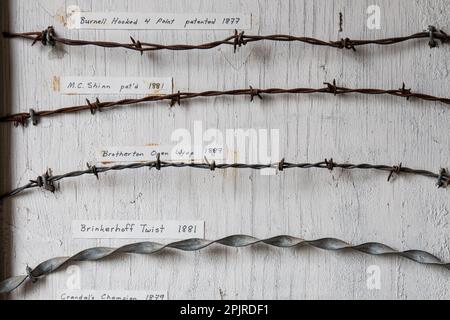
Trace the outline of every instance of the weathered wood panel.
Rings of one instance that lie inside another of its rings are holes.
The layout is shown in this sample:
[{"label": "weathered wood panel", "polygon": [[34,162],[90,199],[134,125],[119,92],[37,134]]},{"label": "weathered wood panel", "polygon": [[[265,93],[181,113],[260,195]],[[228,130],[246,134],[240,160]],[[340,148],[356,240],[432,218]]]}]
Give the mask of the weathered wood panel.
[{"label": "weathered wood panel", "polygon": [[[380,241],[399,249],[425,249],[449,260],[449,191],[437,190],[432,180],[403,176],[387,185],[385,175],[363,172],[289,171],[270,178],[251,171],[201,172],[186,169],[106,174],[98,183],[92,176],[64,182],[61,191],[53,195],[42,191],[23,195],[5,203],[2,214],[3,275],[22,274],[27,264],[33,265],[51,257],[70,254],[92,246],[117,246],[124,241],[73,240],[70,231],[72,219],[205,219],[207,239],[242,233],[263,237],[289,233],[308,238],[333,236],[353,242]],[[449,165],[450,114],[446,105],[386,97],[334,97],[318,96],[286,96],[249,103],[247,99],[235,98],[200,99],[170,109],[165,103],[121,109],[92,116],[88,113],[58,117],[43,121],[40,126],[13,130],[1,125],[2,147],[2,188],[15,187],[51,168],[57,173],[85,167],[85,163],[94,161],[96,148],[103,146],[169,143],[172,132],[180,127],[192,130],[195,121],[201,121],[204,129],[280,129],[282,155],[295,161],[318,161],[331,157],[338,161],[398,164],[436,170]],[[242,48],[236,56],[228,47],[208,51],[162,52],[140,55],[133,52],[95,48],[68,48],[60,54],[18,40],[2,42],[2,113],[63,106],[82,103],[86,97],[62,96],[51,90],[53,75],[138,76],[174,76],[176,89],[200,90],[245,87],[270,87],[320,86],[333,78],[346,86],[396,88],[404,81],[413,89],[449,97],[449,45],[432,50],[422,41],[388,47],[362,48],[356,53],[292,43],[260,43]],[[242,250],[215,248],[196,253],[168,253],[150,257],[127,257],[102,263],[81,264],[82,289],[168,290],[170,298],[204,299],[221,298],[263,299],[300,298],[450,298],[450,281],[446,270],[422,266],[403,259],[378,258],[352,253],[332,253],[309,249],[281,250],[260,247]],[[259,34],[283,33],[330,39],[345,38],[375,38],[416,33],[431,24],[449,30],[450,5],[446,1],[376,0],[381,9],[381,30],[368,30],[366,9],[375,1],[333,1],[317,0],[289,1],[120,0],[80,1],[47,0],[33,1],[9,1],[9,8],[2,11],[2,28],[9,23],[11,31],[39,30],[53,24],[58,33],[72,37],[129,41],[129,31],[68,31],[61,25],[61,16],[68,5],[77,4],[83,10],[107,11],[202,12],[251,12],[259,18]],[[225,36],[228,32],[186,31],[133,31],[131,35],[143,41],[168,43],[201,42]],[[65,288],[68,274],[63,271],[16,292],[10,298],[52,298],[58,290]],[[381,290],[368,290],[366,269],[372,265],[380,266]],[[343,32],[339,34],[339,11],[344,14]]]}]

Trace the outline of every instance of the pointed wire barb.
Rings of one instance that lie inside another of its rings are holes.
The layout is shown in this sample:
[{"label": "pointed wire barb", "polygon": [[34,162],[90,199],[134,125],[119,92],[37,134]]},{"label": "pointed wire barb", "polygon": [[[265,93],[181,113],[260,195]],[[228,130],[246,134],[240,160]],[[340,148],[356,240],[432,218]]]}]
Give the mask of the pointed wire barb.
[{"label": "pointed wire barb", "polygon": [[178,104],[178,106],[181,106],[182,95],[180,91],[179,91],[176,93],[171,95],[172,97],[170,103],[170,107],[173,107]]},{"label": "pointed wire barb", "polygon": [[33,126],[37,126],[39,122],[38,116],[37,116],[35,111],[34,109],[30,109],[29,112],[30,116],[30,120],[33,125]]},{"label": "pointed wire barb", "polygon": [[86,99],[87,105],[92,115],[95,115],[97,112],[101,112],[101,103],[99,99],[100,98],[96,98],[96,100],[93,104],[89,99]]},{"label": "pointed wire barb", "polygon": [[238,30],[235,30],[234,39],[234,53],[236,53],[238,48],[242,47],[242,46],[247,44],[247,42],[244,37],[244,31],[243,31],[239,33]]},{"label": "pointed wire barb", "polygon": [[143,49],[142,43],[138,40],[137,41],[132,37],[130,35],[130,38],[132,42],[136,49],[137,48],[140,52],[142,56],[144,52],[142,49]]},{"label": "pointed wire barb", "polygon": [[429,33],[429,44],[430,48],[434,48],[438,47],[438,44],[436,40],[435,39],[435,34],[437,31],[436,27],[429,25],[427,30]]},{"label": "pointed wire barb", "polygon": [[260,92],[260,89],[255,89],[251,86],[249,86],[251,92],[250,95],[250,99],[251,97],[250,101],[253,102],[255,97],[257,97],[261,100],[263,100],[263,98]]},{"label": "pointed wire barb", "polygon": [[97,179],[98,181],[99,179],[99,173],[97,167],[95,165],[91,165],[88,163],[87,162],[87,167],[90,171]]},{"label": "pointed wire barb", "polygon": [[284,171],[285,161],[284,157],[279,163],[278,165],[278,169],[280,172]]},{"label": "pointed wire barb", "polygon": [[39,277],[35,277],[33,274],[33,269],[27,265],[26,270],[27,278],[30,279],[30,280],[33,284],[38,282],[39,281]]},{"label": "pointed wire barb", "polygon": [[30,183],[34,184],[36,188],[37,187],[43,188],[43,189],[51,192],[52,193],[56,192],[56,188],[53,182],[52,178],[52,172],[50,168],[46,173],[41,176],[37,177],[36,180],[30,180]]},{"label": "pointed wire barb", "polygon": [[450,175],[447,169],[441,169],[440,174],[439,172],[438,180],[437,184],[438,188],[443,188],[445,189],[449,187],[450,183]]},{"label": "pointed wire barb", "polygon": [[390,182],[392,178],[395,175],[393,174],[399,175],[401,173],[402,167],[402,163],[398,164],[400,165],[394,166],[393,167],[388,177],[387,181]]},{"label": "pointed wire barb", "polygon": [[335,167],[335,162],[334,164],[333,158],[329,159],[331,160],[325,159],[324,163],[325,161],[326,166],[329,171],[333,171]]}]

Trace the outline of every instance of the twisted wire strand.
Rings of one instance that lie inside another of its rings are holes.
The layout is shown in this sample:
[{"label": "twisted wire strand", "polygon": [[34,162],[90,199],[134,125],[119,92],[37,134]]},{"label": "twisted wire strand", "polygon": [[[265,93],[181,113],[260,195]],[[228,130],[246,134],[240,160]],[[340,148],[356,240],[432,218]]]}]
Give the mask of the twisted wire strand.
[{"label": "twisted wire strand", "polygon": [[28,112],[24,112],[2,116],[0,118],[0,122],[12,122],[16,126],[23,125],[25,127],[30,119],[34,126],[38,124],[40,118],[69,113],[77,113],[83,111],[90,111],[94,115],[98,112],[115,107],[122,106],[127,106],[150,102],[169,101],[172,108],[176,104],[181,105],[181,100],[189,100],[202,97],[237,96],[249,96],[252,102],[257,97],[262,100],[264,95],[297,94],[332,94],[335,96],[343,94],[389,95],[408,99],[415,98],[426,101],[439,102],[450,105],[450,98],[437,97],[427,94],[413,92],[403,83],[402,88],[389,90],[364,88],[354,89],[337,86],[335,80],[331,83],[325,82],[323,88],[294,88],[286,89],[280,88],[258,89],[251,87],[244,89],[237,89],[221,91],[217,90],[213,90],[202,92],[181,92],[165,95],[150,95],[142,98],[134,99],[125,99],[117,101],[102,102],[97,98],[95,102],[87,100],[87,104],[67,107],[52,110],[36,111],[32,109]]},{"label": "twisted wire strand", "polygon": [[433,48],[438,46],[438,40],[444,43],[450,39],[449,35],[433,26],[429,26],[427,30],[407,36],[382,39],[368,40],[353,40],[349,38],[345,38],[335,41],[326,41],[309,37],[286,35],[281,34],[267,35],[247,35],[243,32],[239,32],[235,30],[234,34],[221,40],[196,45],[186,44],[180,44],[168,45],[142,42],[130,37],[131,43],[124,43],[105,41],[81,40],[58,37],[55,33],[54,27],[50,27],[43,31],[19,33],[3,32],[3,38],[20,38],[33,41],[33,45],[40,41],[44,45],[54,45],[58,43],[69,46],[96,46],[106,48],[121,48],[140,52],[142,54],[149,51],[169,50],[173,51],[196,50],[206,50],[215,48],[221,46],[232,46],[235,53],[237,49],[250,43],[263,41],[282,42],[298,42],[316,46],[329,47],[340,49],[347,49],[355,51],[357,47],[369,45],[380,45],[382,46],[391,45],[416,39],[428,39],[428,45]]},{"label": "twisted wire strand", "polygon": [[212,171],[230,169],[246,169],[259,170],[272,168],[281,171],[288,169],[326,169],[331,171],[337,168],[344,170],[373,170],[389,172],[388,182],[394,174],[406,174],[422,176],[437,179],[437,184],[438,188],[447,188],[450,184],[450,173],[445,169],[441,169],[439,173],[435,173],[427,170],[409,168],[401,164],[392,166],[386,165],[362,164],[336,163],[331,159],[316,163],[288,163],[284,159],[277,163],[267,164],[219,163],[214,162],[210,163],[206,160],[204,163],[190,162],[162,162],[158,154],[156,161],[146,162],[140,162],[99,167],[88,165],[87,170],[80,170],[58,175],[53,175],[50,169],[43,175],[25,185],[8,192],[0,196],[0,201],[17,195],[29,189],[42,188],[48,191],[52,192],[56,191],[55,183],[65,179],[78,177],[86,175],[93,175],[99,178],[99,175],[111,171],[133,170],[143,168],[156,169],[159,171],[166,168],[186,168],[210,170]]},{"label": "twisted wire strand", "polygon": [[109,257],[117,257],[118,254],[129,254],[152,255],[167,249],[174,249],[182,251],[199,251],[208,247],[214,244],[219,244],[228,247],[239,248],[253,246],[257,244],[263,244],[279,248],[291,248],[295,247],[308,246],[329,251],[335,251],[352,250],[371,255],[378,256],[396,256],[406,258],[420,264],[443,267],[450,270],[450,263],[445,263],[431,253],[419,250],[398,251],[384,244],[373,242],[354,246],[342,240],[331,238],[325,238],[311,241],[291,236],[278,236],[271,238],[262,240],[251,236],[243,235],[234,235],[221,239],[212,241],[200,239],[192,239],[175,242],[165,245],[154,242],[144,242],[131,244],[116,248],[98,247],[85,250],[71,257],[60,257],[51,259],[43,262],[33,269],[27,267],[26,271],[27,275],[13,277],[5,280],[0,283],[0,293],[8,293],[13,291],[22,285],[28,280],[34,283],[67,265],[76,262],[99,261]]}]

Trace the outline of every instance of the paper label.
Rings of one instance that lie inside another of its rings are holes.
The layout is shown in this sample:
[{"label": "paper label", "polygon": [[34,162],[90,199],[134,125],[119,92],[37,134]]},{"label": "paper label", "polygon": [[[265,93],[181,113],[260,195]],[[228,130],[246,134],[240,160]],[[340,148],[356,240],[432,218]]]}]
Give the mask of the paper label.
[{"label": "paper label", "polygon": [[212,145],[207,147],[175,146],[149,146],[127,147],[107,147],[97,151],[97,162],[101,163],[120,162],[146,162],[155,161],[158,154],[160,154],[160,161],[197,161],[204,162],[205,158],[209,161],[215,161],[226,160],[225,147]]},{"label": "paper label", "polygon": [[109,220],[96,220],[94,221],[73,221],[72,228],[73,238],[78,239],[153,239],[176,240],[181,240],[195,238],[199,238],[204,239],[205,235],[205,221],[159,221]]},{"label": "paper label", "polygon": [[140,95],[156,95],[173,94],[173,78],[154,78],[132,77],[75,77],[69,76],[59,77],[55,76],[53,80],[53,90],[66,95],[88,95],[99,94],[122,95],[131,95],[135,94]]},{"label": "paper label", "polygon": [[111,291],[89,290],[63,290],[59,292],[58,291],[57,300],[144,300],[148,301],[159,300],[167,300],[168,296],[167,292],[161,291],[128,291],[124,290],[118,291]]},{"label": "paper label", "polygon": [[171,29],[176,30],[232,30],[236,29],[243,30],[248,30],[252,28],[252,15],[239,13],[169,13],[133,13],[101,12],[87,12],[71,11],[67,18],[66,27],[73,29],[105,29],[128,30],[167,30]]}]

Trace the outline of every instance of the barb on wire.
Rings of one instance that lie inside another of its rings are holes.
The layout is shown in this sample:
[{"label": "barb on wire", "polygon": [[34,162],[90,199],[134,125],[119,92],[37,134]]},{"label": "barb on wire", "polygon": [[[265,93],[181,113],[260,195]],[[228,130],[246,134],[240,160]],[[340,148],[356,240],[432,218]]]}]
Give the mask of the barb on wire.
[{"label": "barb on wire", "polygon": [[152,95],[136,99],[127,99],[116,101],[102,102],[97,98],[94,103],[87,99],[87,104],[76,106],[66,107],[54,110],[34,111],[6,115],[0,117],[0,122],[12,122],[16,126],[23,125],[25,127],[30,119],[35,126],[39,123],[38,119],[68,113],[75,113],[83,111],[89,111],[94,115],[99,111],[119,106],[127,106],[150,102],[169,101],[171,106],[180,105],[183,100],[189,100],[202,97],[237,96],[246,96],[250,97],[250,101],[254,101],[255,97],[263,100],[263,95],[298,94],[332,94],[335,96],[345,94],[387,95],[409,99],[413,97],[421,100],[439,102],[450,105],[450,98],[443,98],[421,93],[413,92],[403,83],[402,88],[389,90],[383,89],[370,89],[364,88],[354,89],[337,86],[336,82],[334,79],[332,83],[325,82],[325,87],[319,88],[290,88],[286,89],[280,88],[259,89],[251,87],[244,89],[237,89],[221,91],[215,90],[200,92],[181,92],[165,95]]},{"label": "barb on wire", "polygon": [[183,168],[204,169],[213,171],[218,170],[233,169],[246,169],[259,170],[273,168],[282,171],[295,168],[302,169],[326,169],[331,171],[337,168],[344,170],[376,170],[389,173],[389,180],[391,180],[393,174],[405,174],[421,176],[437,179],[437,186],[440,188],[447,188],[450,183],[450,174],[446,169],[442,169],[439,173],[418,169],[414,169],[401,165],[396,165],[392,166],[386,165],[360,164],[338,163],[331,159],[316,163],[288,163],[284,159],[277,163],[267,164],[220,163],[205,161],[204,163],[188,162],[162,162],[158,154],[156,161],[132,163],[131,164],[97,167],[89,165],[86,170],[75,171],[60,175],[53,175],[49,169],[47,173],[23,186],[15,189],[0,196],[0,201],[17,195],[29,189],[42,188],[55,193],[55,183],[65,179],[79,177],[85,175],[93,175],[98,179],[101,174],[111,171],[116,171],[145,168],[161,170],[167,168]]},{"label": "barb on wire", "polygon": [[440,30],[433,26],[429,26],[427,30],[407,36],[370,40],[353,40],[349,38],[345,38],[335,41],[328,41],[307,37],[278,34],[270,35],[247,35],[243,32],[239,32],[235,30],[234,34],[221,40],[196,45],[186,44],[177,44],[171,45],[148,43],[142,42],[131,37],[131,43],[122,43],[106,41],[80,40],[64,38],[57,36],[53,27],[49,27],[43,31],[19,33],[7,32],[3,32],[3,37],[8,38],[21,38],[33,41],[33,45],[40,41],[44,46],[49,45],[53,46],[58,43],[63,45],[72,46],[96,46],[106,48],[121,48],[140,52],[142,54],[148,51],[170,50],[174,51],[195,50],[206,50],[226,45],[232,46],[235,52],[241,47],[250,43],[262,41],[283,42],[298,42],[316,46],[329,47],[339,49],[346,49],[356,51],[357,47],[369,45],[379,45],[383,46],[396,44],[417,39],[428,39],[428,44],[430,48],[434,48],[438,46],[437,39],[443,43],[447,42],[450,37],[444,31]]},{"label": "barb on wire", "polygon": [[396,256],[406,258],[420,264],[435,266],[440,266],[450,270],[450,263],[445,263],[432,254],[421,250],[398,251],[384,244],[378,243],[366,243],[354,246],[344,241],[333,238],[325,238],[311,241],[291,236],[279,236],[262,240],[246,235],[236,235],[213,241],[198,239],[191,239],[172,243],[165,245],[153,242],[145,242],[132,244],[117,248],[108,248],[102,247],[87,249],[71,257],[61,257],[48,260],[40,264],[34,269],[27,267],[26,271],[26,275],[9,278],[0,283],[0,293],[8,293],[13,291],[22,285],[28,280],[34,283],[40,279],[49,275],[57,271],[71,263],[89,261],[99,261],[109,257],[117,257],[118,254],[131,254],[152,255],[167,249],[174,249],[182,251],[198,251],[206,248],[214,244],[219,244],[228,247],[239,248],[253,246],[257,244],[263,244],[279,248],[290,248],[308,246],[329,251],[335,251],[352,250],[371,255],[378,256]]}]

